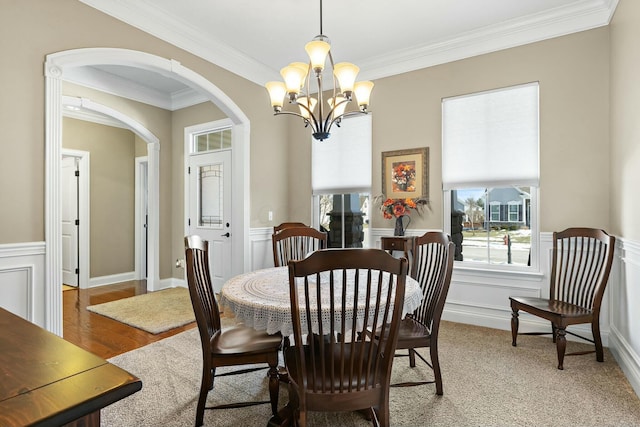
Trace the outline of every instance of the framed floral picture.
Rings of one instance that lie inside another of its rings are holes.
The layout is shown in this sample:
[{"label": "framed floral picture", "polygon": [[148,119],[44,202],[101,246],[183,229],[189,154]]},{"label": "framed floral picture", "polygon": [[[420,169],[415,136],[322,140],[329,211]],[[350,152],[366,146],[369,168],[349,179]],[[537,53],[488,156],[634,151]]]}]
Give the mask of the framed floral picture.
[{"label": "framed floral picture", "polygon": [[411,198],[428,200],[429,196],[428,191],[428,147],[421,148],[382,152],[382,190],[386,198],[396,199]]}]

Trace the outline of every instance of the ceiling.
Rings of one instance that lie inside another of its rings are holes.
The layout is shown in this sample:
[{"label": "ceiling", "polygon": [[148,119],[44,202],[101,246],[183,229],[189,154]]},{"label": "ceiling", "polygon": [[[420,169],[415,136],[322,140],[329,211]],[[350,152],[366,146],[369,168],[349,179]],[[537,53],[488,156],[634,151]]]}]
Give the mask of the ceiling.
[{"label": "ceiling", "polygon": [[[372,80],[503,49],[608,25],[619,0],[396,0],[323,0],[323,33],[331,39],[333,60],[353,62],[361,68],[359,79]],[[320,32],[320,0],[179,0],[79,0],[86,4],[207,60],[260,85],[270,80],[280,80],[279,70],[293,61],[307,61],[304,45]],[[76,81],[93,80],[92,74],[102,75],[100,80],[121,80],[141,83],[150,96],[165,97],[164,108],[174,109],[195,101],[190,98],[188,88],[166,78],[123,67],[100,67],[84,71]]]}]

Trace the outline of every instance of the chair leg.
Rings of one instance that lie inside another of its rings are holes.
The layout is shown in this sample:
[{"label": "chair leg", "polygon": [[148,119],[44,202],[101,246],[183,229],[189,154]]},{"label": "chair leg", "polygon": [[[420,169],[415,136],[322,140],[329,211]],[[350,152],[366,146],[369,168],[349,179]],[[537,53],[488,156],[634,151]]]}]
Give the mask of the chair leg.
[{"label": "chair leg", "polygon": [[411,368],[415,368],[416,364],[415,359],[415,350],[412,348],[411,348],[407,351],[409,351],[409,358],[410,366]]},{"label": "chair leg", "polygon": [[278,413],[279,385],[279,378],[277,366],[277,362],[276,364],[270,364],[268,373],[269,381],[269,390],[270,398],[272,413],[276,417]]},{"label": "chair leg", "polygon": [[441,372],[439,362],[438,351],[437,346],[437,342],[432,342],[430,346],[430,353],[432,365],[434,373],[436,388],[436,394],[440,396],[443,395],[443,388]]},{"label": "chair leg", "polygon": [[592,323],[592,333],[596,350],[596,358],[598,362],[604,362],[604,355],[600,331],[599,318],[595,318]]},{"label": "chair leg", "polygon": [[381,427],[390,427],[390,419],[389,402],[387,397],[387,400],[375,408],[375,414],[377,419],[378,420],[374,419],[374,424]]},{"label": "chair leg", "polygon": [[558,360],[558,369],[563,371],[563,362],[566,349],[566,336],[565,338],[566,333],[565,328],[561,327],[557,327],[555,334],[557,338],[556,340]]},{"label": "chair leg", "polygon": [[511,333],[512,331],[512,346],[516,346],[517,344],[517,338],[519,326],[519,318],[518,309],[512,306]]},{"label": "chair leg", "polygon": [[203,425],[203,420],[206,401],[209,390],[213,387],[213,375],[211,374],[212,370],[204,366],[203,373],[201,383],[200,392],[197,406],[196,415],[195,427],[199,427]]}]

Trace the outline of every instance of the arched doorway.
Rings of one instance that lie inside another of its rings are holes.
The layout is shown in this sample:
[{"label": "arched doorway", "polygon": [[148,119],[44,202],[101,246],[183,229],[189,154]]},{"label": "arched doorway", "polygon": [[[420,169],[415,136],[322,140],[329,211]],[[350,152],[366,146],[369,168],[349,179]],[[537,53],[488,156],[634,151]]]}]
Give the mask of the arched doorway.
[{"label": "arched doorway", "polygon": [[[60,52],[48,55],[45,64],[46,97],[45,220],[45,260],[46,264],[45,279],[45,328],[62,336],[62,319],[61,292],[62,276],[61,207],[60,168],[62,144],[62,83],[65,79],[65,71],[79,67],[105,64],[126,66],[152,71],[177,80],[205,94],[208,99],[227,115],[234,127],[232,142],[232,164],[234,172],[232,192],[242,196],[233,198],[233,211],[236,218],[231,232],[234,237],[232,270],[234,274],[247,270],[250,264],[249,243],[249,205],[248,201],[249,185],[249,120],[236,104],[216,86],[202,76],[183,66],[179,62],[142,52],[124,49],[102,48],[87,48]],[[159,220],[157,216],[149,218],[148,289],[153,290],[158,289],[159,273]],[[149,150],[149,210],[159,212],[159,150]]]}]

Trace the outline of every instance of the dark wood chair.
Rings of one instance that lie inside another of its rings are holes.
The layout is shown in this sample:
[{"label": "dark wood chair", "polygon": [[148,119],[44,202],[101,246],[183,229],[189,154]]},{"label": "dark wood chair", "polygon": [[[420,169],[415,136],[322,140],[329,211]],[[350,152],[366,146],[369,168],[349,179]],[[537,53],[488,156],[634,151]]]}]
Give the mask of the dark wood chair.
[{"label": "dark wood chair", "polygon": [[[208,250],[208,242],[197,236],[185,236],[186,267],[188,286],[202,345],[203,361],[202,379],[196,414],[196,427],[203,425],[204,409],[243,407],[270,403],[273,415],[277,415],[279,384],[277,368],[278,364],[278,355],[281,348],[282,336],[278,334],[271,335],[240,324],[222,330],[219,309],[210,276]],[[240,402],[204,408],[209,390],[213,389],[215,377],[245,373],[265,368],[241,369],[225,374],[215,375],[216,368],[226,366],[238,366],[264,363],[268,365],[270,401]]]},{"label": "dark wood chair", "polygon": [[409,272],[411,272],[414,246],[414,242],[415,238],[411,236],[383,236],[381,239],[381,249],[396,257],[406,257],[409,263]]},{"label": "dark wood chair", "polygon": [[[406,259],[397,259],[379,249],[330,249],[315,252],[306,259],[289,263],[289,273],[294,345],[285,350],[285,359],[289,380],[290,402],[299,426],[306,427],[307,411],[334,412],[364,410],[377,426],[389,426],[389,385],[393,358],[383,356],[394,354],[404,301],[406,275],[408,268]],[[381,344],[377,341],[360,339],[367,327],[384,330],[389,339]],[[346,281],[355,281],[358,276],[358,292],[347,292],[342,284]],[[359,310],[352,310],[357,300],[357,294],[370,296]],[[320,323],[316,313],[322,313]]]},{"label": "dark wood chair", "polygon": [[301,222],[284,222],[276,226],[274,226],[273,232],[274,234],[279,232],[287,228],[298,227],[308,227],[307,225]]},{"label": "dark wood chair", "polygon": [[[393,384],[393,386],[411,386],[435,383],[437,395],[443,395],[443,386],[438,351],[438,338],[440,321],[451,281],[455,251],[455,246],[446,233],[438,232],[428,232],[412,240],[411,250],[412,260],[411,276],[419,282],[423,293],[423,297],[420,307],[401,321],[398,336],[397,350],[406,349],[408,353],[410,367],[416,367],[416,355],[434,371],[434,381],[424,381]],[[430,362],[414,349],[428,347],[430,351]],[[378,340],[382,332],[377,331],[375,336]]]},{"label": "dark wood chair", "polygon": [[[613,260],[615,238],[602,230],[587,228],[569,228],[561,232],[553,232],[553,255],[550,282],[550,293],[548,299],[528,297],[509,297],[512,310],[511,328],[512,332],[512,345],[516,346],[519,324],[519,311],[521,310],[551,322],[553,342],[557,345],[558,369],[562,370],[566,347],[566,333],[595,344],[596,360],[601,362],[605,359],[601,340],[599,320],[602,299],[608,280]],[[569,325],[591,323],[593,340],[566,330]],[[522,334],[538,335],[549,334],[548,332],[531,332]],[[587,354],[594,351],[568,353],[567,355]]]},{"label": "dark wood chair", "polygon": [[289,261],[302,259],[317,250],[327,248],[327,233],[319,231],[311,227],[303,226],[305,227],[288,227],[272,235],[272,244],[274,260],[274,266],[278,267],[287,265]]}]

